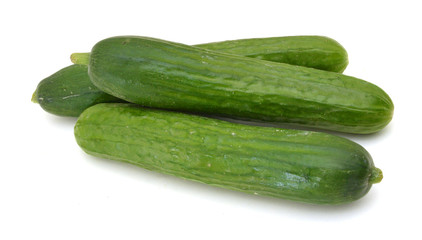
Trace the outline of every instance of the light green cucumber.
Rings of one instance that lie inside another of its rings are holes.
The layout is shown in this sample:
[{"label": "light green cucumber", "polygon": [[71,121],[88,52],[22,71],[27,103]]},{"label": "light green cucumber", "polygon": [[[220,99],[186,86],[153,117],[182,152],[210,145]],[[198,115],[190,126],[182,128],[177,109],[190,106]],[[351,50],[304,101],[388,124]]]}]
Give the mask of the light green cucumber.
[{"label": "light green cucumber", "polygon": [[335,72],[343,72],[348,64],[348,54],[344,47],[334,40],[330,38],[322,36],[290,36],[286,37],[258,38],[235,40],[218,42],[195,45],[197,47],[216,51],[250,57],[274,62],[278,62]]},{"label": "light green cucumber", "polygon": [[342,204],[354,201],[364,196],[370,189],[372,184],[380,182],[382,178],[382,171],[375,167],[370,154],[361,146],[347,139],[324,133],[237,124],[220,120],[175,112],[143,108],[133,104],[104,103],[90,107],[81,114],[75,126],[75,136],[78,144],[87,153],[98,157],[122,161],[137,165],[146,169],[233,190],[254,194],[316,204]]}]

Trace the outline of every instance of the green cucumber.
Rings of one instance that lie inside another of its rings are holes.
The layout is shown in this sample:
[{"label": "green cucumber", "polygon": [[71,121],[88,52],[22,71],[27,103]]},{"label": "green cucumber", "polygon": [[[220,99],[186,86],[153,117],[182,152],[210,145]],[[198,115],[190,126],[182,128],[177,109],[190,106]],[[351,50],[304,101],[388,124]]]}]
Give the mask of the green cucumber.
[{"label": "green cucumber", "polygon": [[328,71],[339,72],[343,72],[348,64],[348,55],[345,49],[337,42],[330,38],[322,36],[290,36],[286,37],[260,38],[235,40],[195,45],[197,47],[215,51],[245,56],[264,60],[314,68]]},{"label": "green cucumber", "polygon": [[84,111],[78,119],[74,131],[78,145],[87,153],[98,157],[131,163],[146,169],[229,189],[255,194],[317,204],[342,204],[356,200],[364,196],[370,189],[372,184],[380,182],[382,178],[382,171],[375,167],[370,155],[363,147],[347,139],[325,133],[243,125],[205,117],[161,110],[143,108],[138,105],[126,103],[105,103],[93,106]]},{"label": "green cucumber", "polygon": [[213,115],[251,121],[260,121],[344,132],[365,134],[377,132],[386,126],[392,118],[394,106],[389,96],[379,87],[363,80],[337,73],[279,63],[222,53],[148,37],[123,36],[110,38],[101,41],[94,46],[89,57],[89,76],[95,86],[107,93],[130,102],[150,107]]},{"label": "green cucumber", "polygon": [[[348,55],[346,50],[336,41],[330,38],[322,36],[290,36],[286,37],[258,38],[248,39],[232,40],[193,45],[196,47],[214,51],[260,59],[275,62],[285,63],[289,64],[342,73],[348,65]],[[77,63],[86,63],[89,59],[89,53],[72,54],[72,62]]]},{"label": "green cucumber", "polygon": [[53,114],[61,116],[70,116],[77,117],[87,108],[98,103],[113,102],[122,102],[124,101],[100,90],[92,84],[87,73],[88,71],[88,67],[84,65],[79,65],[75,64],[64,68],[44,79],[39,83],[32,97],[32,101],[39,104],[46,111]]},{"label": "green cucumber", "polygon": [[[333,71],[343,71],[348,62],[348,56],[346,50],[338,43],[334,40],[326,37],[318,36],[290,36],[288,37],[279,37],[267,38],[247,39],[201,44],[196,46],[213,50],[263,59],[271,61],[276,61]],[[33,101],[39,103],[48,112],[56,115],[65,116],[78,116],[88,107],[101,102],[119,102],[124,101],[102,92],[90,82],[86,66],[73,65],[65,68],[45,79],[39,84],[33,96]],[[79,62],[85,62],[89,60],[89,54],[78,54],[73,56],[72,61],[76,63]]]}]

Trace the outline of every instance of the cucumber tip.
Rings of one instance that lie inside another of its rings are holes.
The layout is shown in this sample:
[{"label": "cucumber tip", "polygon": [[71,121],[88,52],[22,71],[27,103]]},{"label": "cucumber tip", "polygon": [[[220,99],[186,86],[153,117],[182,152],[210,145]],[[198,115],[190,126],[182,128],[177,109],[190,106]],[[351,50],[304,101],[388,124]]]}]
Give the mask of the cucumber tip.
[{"label": "cucumber tip", "polygon": [[33,103],[39,103],[38,100],[37,93],[37,89],[33,94],[31,100]]},{"label": "cucumber tip", "polygon": [[381,182],[383,178],[383,171],[382,173],[381,169],[374,167],[372,170],[371,174],[369,178],[369,182],[373,184],[375,184]]}]

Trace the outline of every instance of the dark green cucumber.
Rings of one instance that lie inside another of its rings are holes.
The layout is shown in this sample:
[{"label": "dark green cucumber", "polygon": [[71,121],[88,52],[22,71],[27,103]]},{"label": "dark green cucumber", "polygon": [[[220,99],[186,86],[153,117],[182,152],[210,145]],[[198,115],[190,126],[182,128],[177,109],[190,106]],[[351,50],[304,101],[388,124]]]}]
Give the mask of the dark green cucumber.
[{"label": "dark green cucumber", "polygon": [[88,67],[84,65],[79,65],[75,64],[62,69],[48,77],[44,79],[38,84],[37,88],[32,97],[32,101],[40,104],[41,107],[46,111],[53,114],[61,116],[72,116],[77,117],[87,108],[98,103],[113,102],[123,102],[123,100],[119,99],[100,90],[91,83],[88,74]]},{"label": "dark green cucumber", "polygon": [[261,38],[251,39],[244,39],[194,45],[198,47],[210,50],[256,58],[276,62],[287,63],[293,65],[304,66],[328,71],[339,72],[343,72],[348,64],[348,55],[345,49],[336,41],[330,38],[322,36],[290,36],[286,37]]},{"label": "dark green cucumber", "polygon": [[92,49],[89,60],[89,73],[91,81],[100,89],[107,93],[130,102],[145,106],[214,115],[238,119],[276,123],[361,134],[377,132],[386,126],[392,118],[394,108],[390,97],[379,87],[363,80],[337,73],[279,63],[222,53],[162,40],[144,37],[125,36],[109,38],[99,42]]},{"label": "dark green cucumber", "polygon": [[[287,37],[279,37],[267,38],[247,39],[201,44],[196,46],[213,50],[263,59],[271,61],[282,62],[333,71],[343,71],[348,62],[347,52],[341,45],[334,40],[326,37],[318,36],[291,36]],[[75,65],[61,70],[57,73],[44,80],[38,87],[34,95],[33,101],[39,102],[42,107],[51,113],[62,116],[78,116],[88,107],[101,102],[119,102],[123,101],[104,93],[100,92],[90,81],[86,67],[78,66]],[[71,56],[74,63],[81,62],[87,62],[89,59],[89,54],[79,54]],[[71,91],[65,91],[62,89],[71,89]],[[41,94],[37,96],[39,91]]]},{"label": "dark green cucumber", "polygon": [[75,126],[75,136],[78,144],[87,153],[98,157],[122,161],[137,165],[146,169],[229,189],[255,194],[318,204],[339,204],[346,203],[359,199],[369,191],[373,183],[379,183],[382,178],[382,171],[375,167],[369,153],[361,146],[347,139],[324,133],[237,124],[220,120],[175,112],[142,108],[138,105],[119,103],[103,103],[89,108],[82,113]]}]

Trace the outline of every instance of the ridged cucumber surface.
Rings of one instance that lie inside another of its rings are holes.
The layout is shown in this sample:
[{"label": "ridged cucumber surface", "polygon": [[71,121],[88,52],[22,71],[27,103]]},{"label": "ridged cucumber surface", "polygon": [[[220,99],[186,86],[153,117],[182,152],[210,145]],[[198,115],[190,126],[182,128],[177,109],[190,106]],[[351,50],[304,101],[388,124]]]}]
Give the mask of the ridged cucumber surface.
[{"label": "ridged cucumber surface", "polygon": [[[331,38],[320,36],[289,36],[283,37],[244,39],[201,44],[195,46],[207,49],[262,59],[270,61],[281,62],[332,71],[342,72],[348,63],[348,56],[346,50],[337,42]],[[63,69],[42,81],[38,86],[33,97],[33,101],[40,103],[41,107],[50,113],[61,116],[78,116],[88,107],[101,102],[121,102],[123,101],[101,91],[90,82],[86,66],[74,65]],[[84,62],[89,61],[89,54],[80,54],[78,55],[73,55],[72,61],[77,62]]]},{"label": "ridged cucumber surface", "polygon": [[375,167],[369,153],[361,146],[349,140],[325,133],[236,124],[220,120],[175,112],[142,108],[137,105],[120,103],[106,103],[94,105],[82,113],[75,126],[75,136],[78,144],[87,153],[98,157],[131,163],[146,169],[163,173],[216,186],[252,194],[261,195],[317,204],[339,204],[346,203],[359,199],[369,191],[373,183],[381,182],[383,172]]},{"label": "ridged cucumber surface", "polygon": [[360,79],[338,73],[256,59],[218,52],[148,37],[123,36],[105,39],[97,43],[92,49],[89,60],[89,76],[94,85],[105,92],[129,102],[136,103],[144,106],[207,114],[246,120],[286,124],[344,132],[365,134],[377,132],[386,126],[392,118],[394,106],[389,96],[380,87]]},{"label": "ridged cucumber surface", "polygon": [[48,112],[56,115],[77,117],[87,108],[98,103],[113,102],[123,102],[123,100],[108,94],[100,90],[94,85],[91,82],[88,75],[88,67],[85,65],[79,65],[75,64],[64,68],[44,79],[39,83],[32,97],[32,101],[40,104],[43,109]]}]

